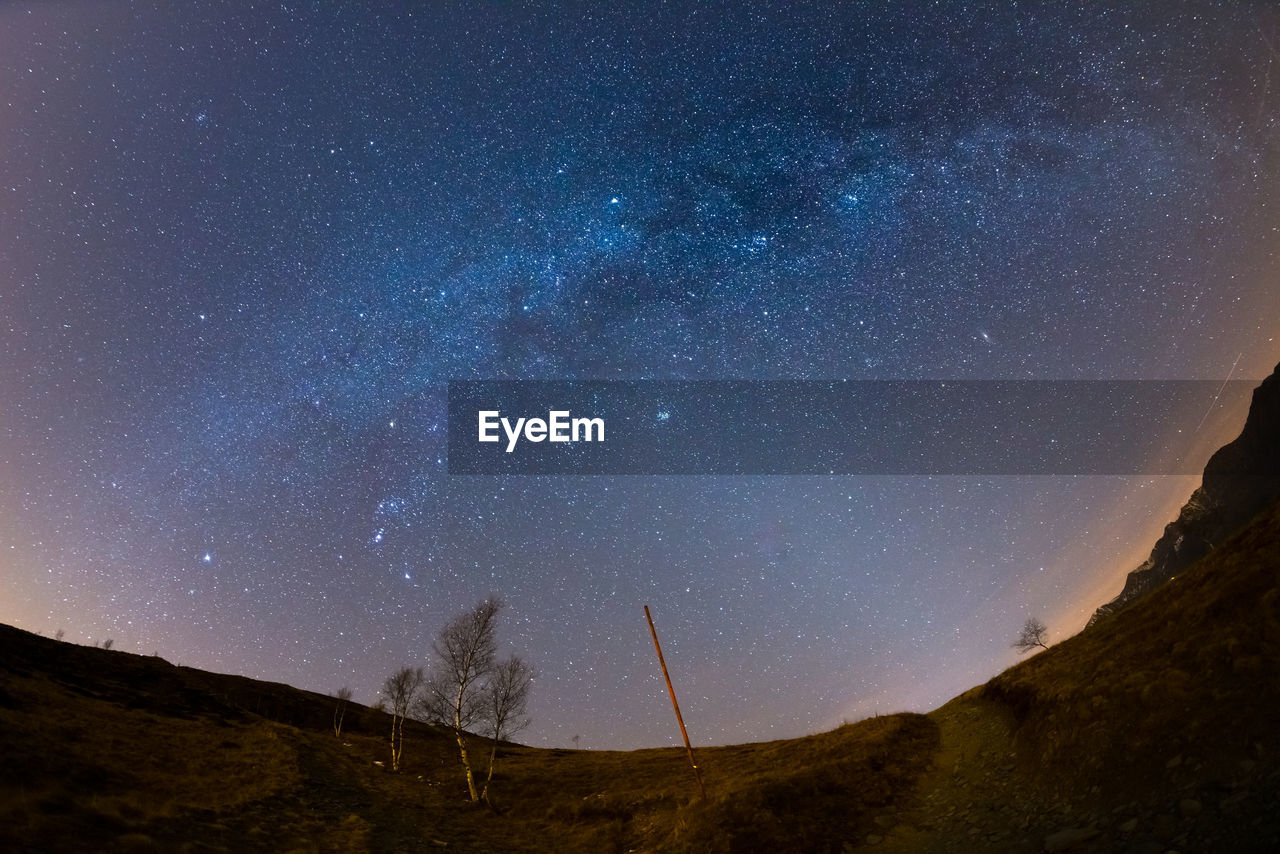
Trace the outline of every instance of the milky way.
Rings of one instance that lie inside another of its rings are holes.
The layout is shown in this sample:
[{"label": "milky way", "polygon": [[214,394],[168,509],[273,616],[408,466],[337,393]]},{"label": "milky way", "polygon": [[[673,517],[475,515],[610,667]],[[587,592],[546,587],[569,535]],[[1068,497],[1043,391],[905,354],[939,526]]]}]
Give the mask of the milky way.
[{"label": "milky way", "polygon": [[[1189,477],[465,477],[447,474],[445,391],[449,379],[1187,378],[1261,378],[1280,360],[1280,14],[1268,3],[1178,3],[1153,11],[1054,4],[675,4],[627,10],[402,3],[241,9],[108,2],[4,5],[0,21],[0,620],[83,643],[111,636],[119,648],[327,692],[348,684],[365,703],[395,666],[427,662],[431,637],[450,616],[494,590],[506,598],[502,640],[538,665],[530,743],[628,748],[676,739],[641,610],[651,604],[695,741],[720,743],[798,734],[878,711],[930,708],[1013,661],[1010,641],[1026,615],[1041,614],[1060,639],[1110,595],[1196,483]],[[1169,424],[1204,457],[1241,426],[1240,408]]]}]

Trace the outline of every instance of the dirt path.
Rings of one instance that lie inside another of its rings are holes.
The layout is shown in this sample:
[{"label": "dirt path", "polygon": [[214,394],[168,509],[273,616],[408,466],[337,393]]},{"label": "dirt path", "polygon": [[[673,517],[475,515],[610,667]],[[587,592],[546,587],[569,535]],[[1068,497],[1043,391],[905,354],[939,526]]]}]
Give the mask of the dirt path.
[{"label": "dirt path", "polygon": [[[972,851],[1041,852],[1046,824],[1057,824],[1057,817],[1023,787],[1013,740],[1012,722],[1003,709],[967,694],[930,715],[939,726],[940,748],[914,802],[898,813],[879,816],[876,821],[885,831],[873,834],[862,843],[887,852],[967,852]],[[1069,810],[1060,819],[1070,822]]]}]

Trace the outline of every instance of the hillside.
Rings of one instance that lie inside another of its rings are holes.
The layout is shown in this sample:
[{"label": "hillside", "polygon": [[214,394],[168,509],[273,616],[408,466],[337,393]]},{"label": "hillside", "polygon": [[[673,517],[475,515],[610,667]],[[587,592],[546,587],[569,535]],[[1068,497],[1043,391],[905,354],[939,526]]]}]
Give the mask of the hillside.
[{"label": "hillside", "polygon": [[1269,850],[1280,843],[1280,740],[1270,722],[1280,685],[1280,504],[1274,506],[1170,583],[1105,622],[1030,659],[930,714],[879,717],[803,739],[700,750],[709,796],[699,803],[681,750],[661,749],[627,752],[548,750],[512,746],[502,752],[495,810],[469,808],[451,747],[444,735],[422,724],[411,727],[403,774],[381,768],[389,722],[380,712],[353,705],[341,740],[329,730],[333,700],[284,686],[173,666],[162,659],[65,644],[7,627],[0,628],[0,746],[7,771],[0,779],[0,848],[19,851],[844,851],[863,848],[898,851],[1183,850]]}]

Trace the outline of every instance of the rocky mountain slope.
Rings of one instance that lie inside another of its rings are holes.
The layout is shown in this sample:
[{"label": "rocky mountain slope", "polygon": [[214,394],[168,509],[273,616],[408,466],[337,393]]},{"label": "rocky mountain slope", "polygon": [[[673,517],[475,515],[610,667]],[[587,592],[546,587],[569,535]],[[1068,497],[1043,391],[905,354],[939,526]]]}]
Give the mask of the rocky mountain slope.
[{"label": "rocky mountain slope", "polygon": [[1090,621],[1090,626],[1113,614],[1166,582],[1217,546],[1269,503],[1280,496],[1280,365],[1254,392],[1246,423],[1240,436],[1217,451],[1206,465],[1201,486],[1191,496],[1175,520],[1168,525],[1145,562],[1128,576],[1122,592],[1112,601],[1098,608]]}]

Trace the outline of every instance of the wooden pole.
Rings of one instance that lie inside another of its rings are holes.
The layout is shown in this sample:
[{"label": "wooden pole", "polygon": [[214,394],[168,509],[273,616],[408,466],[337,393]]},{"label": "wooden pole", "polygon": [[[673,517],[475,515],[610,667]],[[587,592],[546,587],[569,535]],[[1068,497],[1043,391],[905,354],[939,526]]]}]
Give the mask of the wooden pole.
[{"label": "wooden pole", "polygon": [[645,604],[644,609],[659,661],[682,735],[689,759],[701,797],[705,799],[705,790],[699,768],[696,762],[693,749],[682,717],[669,673],[662,652],[654,624],[650,612],[649,607]]}]

